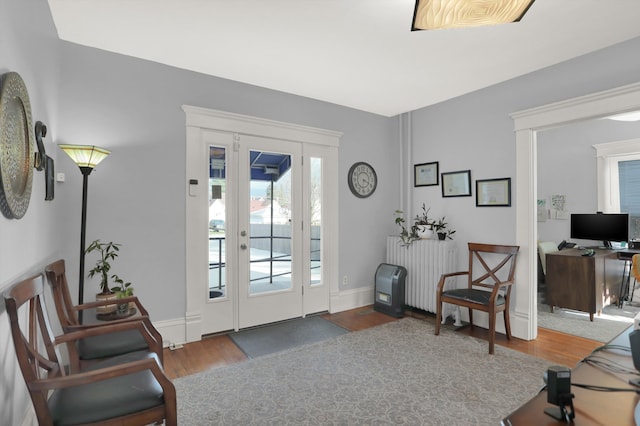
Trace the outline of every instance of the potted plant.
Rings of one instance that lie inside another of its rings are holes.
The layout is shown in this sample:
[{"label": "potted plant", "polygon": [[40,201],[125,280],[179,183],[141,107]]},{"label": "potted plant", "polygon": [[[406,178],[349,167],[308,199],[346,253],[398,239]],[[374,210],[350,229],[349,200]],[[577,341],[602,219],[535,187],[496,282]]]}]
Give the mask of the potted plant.
[{"label": "potted plant", "polygon": [[427,209],[424,202],[422,205],[422,213],[418,214],[414,219],[414,224],[417,228],[417,233],[419,237],[426,238],[430,238],[433,234],[433,221],[429,218],[428,214],[431,208]]},{"label": "potted plant", "polygon": [[[92,278],[97,274],[100,278],[100,292],[96,296],[96,300],[114,300],[118,298],[116,291],[112,290],[109,284],[109,273],[111,270],[111,262],[117,258],[120,248],[120,244],[111,242],[103,243],[99,240],[95,240],[89,245],[85,251],[86,255],[97,251],[99,254],[99,258],[96,262],[95,266],[88,273],[88,277]],[[112,274],[110,278],[120,285],[113,288],[120,288],[126,293],[131,283],[124,283],[117,275]],[[114,303],[114,305],[107,305],[98,307],[96,311],[100,314],[108,314],[116,311],[117,307]]]},{"label": "potted plant", "polygon": [[417,233],[418,229],[418,226],[414,224],[410,229],[407,229],[405,225],[405,220],[403,216],[403,211],[399,210],[395,210],[395,223],[400,227],[401,231],[399,235],[403,246],[409,246],[413,241],[421,239],[420,238]]},{"label": "potted plant", "polygon": [[[111,291],[115,293],[117,299],[121,299],[127,297],[133,296],[133,288],[130,282],[125,282],[118,276],[114,274],[111,277],[112,279],[117,285],[111,288]],[[133,306],[134,302],[127,303],[118,303],[117,308],[118,314],[123,315],[128,313]]]},{"label": "potted plant", "polygon": [[432,223],[432,227],[438,236],[439,240],[452,239],[451,235],[452,235],[457,231],[449,229],[444,217]]}]

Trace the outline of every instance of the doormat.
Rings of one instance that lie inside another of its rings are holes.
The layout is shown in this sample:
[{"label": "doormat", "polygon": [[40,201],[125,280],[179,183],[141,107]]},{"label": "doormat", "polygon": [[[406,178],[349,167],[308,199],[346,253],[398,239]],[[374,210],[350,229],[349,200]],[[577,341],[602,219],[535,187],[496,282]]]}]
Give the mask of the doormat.
[{"label": "doormat", "polygon": [[290,349],[299,346],[332,338],[349,332],[349,331],[319,316],[312,316],[304,318],[299,318],[273,324],[252,328],[228,334],[229,336],[248,358],[253,358]]}]

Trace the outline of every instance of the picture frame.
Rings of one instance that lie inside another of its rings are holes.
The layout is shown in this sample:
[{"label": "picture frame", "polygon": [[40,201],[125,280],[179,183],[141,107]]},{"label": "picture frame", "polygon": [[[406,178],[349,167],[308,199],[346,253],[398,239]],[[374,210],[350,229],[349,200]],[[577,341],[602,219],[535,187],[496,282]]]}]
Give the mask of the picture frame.
[{"label": "picture frame", "polygon": [[511,207],[511,178],[496,178],[492,179],[476,180],[476,207]]},{"label": "picture frame", "polygon": [[471,196],[471,174],[470,170],[462,170],[460,171],[441,173],[442,187],[442,197],[458,197]]},{"label": "picture frame", "polygon": [[422,163],[414,165],[414,187],[433,186],[439,185],[439,162],[435,161],[437,162]]}]

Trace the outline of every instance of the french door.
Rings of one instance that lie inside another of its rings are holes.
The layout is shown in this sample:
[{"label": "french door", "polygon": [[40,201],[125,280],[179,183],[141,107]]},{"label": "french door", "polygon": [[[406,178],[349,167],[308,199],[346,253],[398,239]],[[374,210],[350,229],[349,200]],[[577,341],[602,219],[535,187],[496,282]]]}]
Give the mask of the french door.
[{"label": "french door", "polygon": [[[187,129],[187,178],[188,184],[186,228],[187,303],[186,319],[186,341],[199,340],[202,335],[263,324],[329,310],[331,289],[337,286],[337,146],[297,141],[287,138],[268,137],[231,131],[227,128],[220,130],[195,126]],[[295,136],[305,135],[297,130]],[[278,132],[284,126],[280,122]]]}]

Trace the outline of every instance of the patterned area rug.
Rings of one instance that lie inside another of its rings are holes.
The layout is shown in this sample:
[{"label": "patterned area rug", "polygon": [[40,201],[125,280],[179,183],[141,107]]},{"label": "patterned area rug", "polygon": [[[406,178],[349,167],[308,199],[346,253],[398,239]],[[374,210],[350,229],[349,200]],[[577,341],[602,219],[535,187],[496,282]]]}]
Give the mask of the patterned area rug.
[{"label": "patterned area rug", "polygon": [[488,355],[488,342],[444,329],[435,337],[433,324],[414,318],[406,318],[362,331],[345,334],[335,338],[192,375],[175,380],[178,403],[179,425],[372,425],[496,425],[507,415],[534,396],[541,389],[543,372],[549,367],[549,362],[496,345],[495,355]]},{"label": "patterned area rug", "polygon": [[538,305],[538,326],[605,343],[610,341],[621,332],[627,328],[633,323],[633,319],[640,311],[640,307],[633,306],[625,303],[622,308],[612,305],[605,307],[601,315],[594,315],[594,321],[591,322],[587,313],[565,309],[555,308],[553,313],[549,313],[549,307],[542,304]]}]

